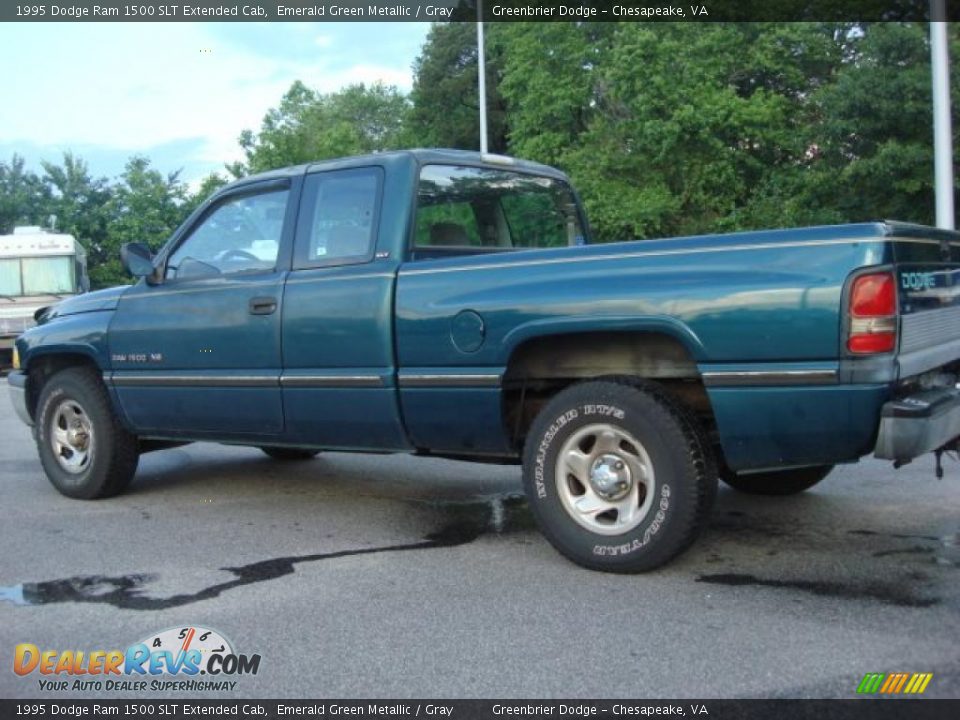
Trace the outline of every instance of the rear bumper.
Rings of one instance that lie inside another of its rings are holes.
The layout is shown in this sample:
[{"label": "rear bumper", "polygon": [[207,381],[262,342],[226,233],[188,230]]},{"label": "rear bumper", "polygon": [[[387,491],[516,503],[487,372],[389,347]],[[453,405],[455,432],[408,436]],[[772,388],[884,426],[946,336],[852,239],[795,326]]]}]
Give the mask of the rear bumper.
[{"label": "rear bumper", "polygon": [[941,388],[918,392],[907,397],[887,402],[883,405],[877,442],[874,454],[876,458],[905,462],[942,447],[960,435],[960,390],[953,388]]},{"label": "rear bumper", "polygon": [[14,370],[8,376],[7,381],[11,399],[15,412],[22,421],[29,426],[33,426],[33,420],[30,416],[27,406],[26,399],[26,385],[28,376],[24,373],[20,371]]}]

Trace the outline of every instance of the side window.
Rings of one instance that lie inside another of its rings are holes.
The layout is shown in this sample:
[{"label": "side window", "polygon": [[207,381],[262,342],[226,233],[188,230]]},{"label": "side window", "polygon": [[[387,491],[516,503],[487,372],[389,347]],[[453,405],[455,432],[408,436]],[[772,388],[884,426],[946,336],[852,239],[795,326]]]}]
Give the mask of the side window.
[{"label": "side window", "polygon": [[517,248],[543,248],[582,244],[584,237],[576,202],[570,188],[558,179],[496,169],[457,166],[427,165],[421,171],[414,241],[415,248],[425,252],[418,253],[417,257],[429,257],[441,254],[441,248],[459,249],[464,252]]},{"label": "side window", "polygon": [[310,175],[305,180],[294,253],[294,268],[299,269],[328,265],[364,262],[372,257],[376,236],[379,200],[383,174],[381,168],[362,168],[349,170],[323,172]]},{"label": "side window", "polygon": [[289,191],[281,190],[255,194],[229,197],[213,209],[168,258],[166,273],[168,278],[208,277],[212,275],[242,272],[272,270],[276,265]]}]

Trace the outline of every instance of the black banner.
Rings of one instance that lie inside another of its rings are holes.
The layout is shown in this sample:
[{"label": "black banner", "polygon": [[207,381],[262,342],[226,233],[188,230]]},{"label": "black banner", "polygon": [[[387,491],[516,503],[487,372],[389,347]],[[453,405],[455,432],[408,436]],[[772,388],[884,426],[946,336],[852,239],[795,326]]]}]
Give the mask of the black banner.
[{"label": "black banner", "polygon": [[842,720],[941,720],[960,716],[960,700],[589,700],[209,700],[58,700],[0,700],[0,717],[37,719],[121,717],[179,719],[184,718],[311,718],[365,720],[408,720],[418,718],[425,720],[509,720],[546,717],[579,720],[586,718],[706,718],[713,720],[789,720],[793,719]]},{"label": "black banner", "polygon": [[[199,0],[186,4],[153,0],[101,0],[97,3],[86,0],[34,1],[0,3],[0,22],[248,22],[477,21],[477,0],[249,0],[242,2]],[[928,0],[485,0],[481,3],[482,19],[488,22],[537,21],[557,22],[676,21],[697,22],[814,21],[837,22],[924,21],[931,18],[931,8],[941,6]],[[960,2],[947,0],[942,4],[944,15],[932,19],[960,21]]]}]

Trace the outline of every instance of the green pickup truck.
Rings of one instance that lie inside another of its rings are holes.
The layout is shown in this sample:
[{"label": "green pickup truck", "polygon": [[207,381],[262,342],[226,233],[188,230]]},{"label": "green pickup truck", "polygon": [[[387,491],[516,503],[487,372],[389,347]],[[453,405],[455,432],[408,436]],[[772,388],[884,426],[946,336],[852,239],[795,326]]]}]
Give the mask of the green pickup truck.
[{"label": "green pickup truck", "polygon": [[242,179],[218,191],[177,230],[156,256],[137,243],[124,247],[123,261],[138,282],[65,300],[38,313],[38,324],[16,340],[17,368],[8,379],[17,413],[33,428],[41,462],[54,487],[73,498],[100,498],[120,493],[133,478],[141,452],[197,440],[256,446],[278,460],[306,459],[325,449],[412,453],[476,461],[522,463],[526,495],[544,534],[559,551],[582,566],[629,573],[659,567],[689,546],[705,523],[719,479],[746,493],[791,494],[811,487],[835,466],[871,454],[900,464],[926,453],[952,449],[960,432],[960,395],[956,388],[960,340],[960,235],[893,222],[594,245],[578,198],[561,171],[530,162],[460,151],[422,150],[357,157],[290,168]]}]

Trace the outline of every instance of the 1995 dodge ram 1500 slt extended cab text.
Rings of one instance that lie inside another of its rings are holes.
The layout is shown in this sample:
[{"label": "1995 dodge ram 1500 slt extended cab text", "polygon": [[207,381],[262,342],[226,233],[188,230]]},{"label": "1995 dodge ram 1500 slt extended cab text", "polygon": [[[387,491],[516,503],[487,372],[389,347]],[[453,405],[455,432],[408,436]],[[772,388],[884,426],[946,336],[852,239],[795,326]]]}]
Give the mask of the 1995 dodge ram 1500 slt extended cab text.
[{"label": "1995 dodge ram 1500 slt extended cab text", "polygon": [[526,495],[542,531],[560,552],[583,566],[610,571],[643,571],[665,563],[694,541],[716,494],[718,476],[742,491],[787,495],[813,486],[834,466],[871,454],[900,463],[951,447],[960,433],[960,400],[955,377],[960,356],[960,234],[893,222],[591,245],[586,219],[564,175],[546,166],[473,152],[418,150],[331,161],[244,178],[218,191],[183,224],[154,258],[143,245],[125,245],[122,259],[137,283],[68,299],[38,313],[38,324],[16,340],[18,368],[8,379],[17,413],[32,427],[44,470],[58,490],[74,498],[100,498],[120,493],[131,480],[141,452],[195,439],[252,445],[281,460],[310,457],[323,449],[414,453],[490,462],[522,462]]}]

